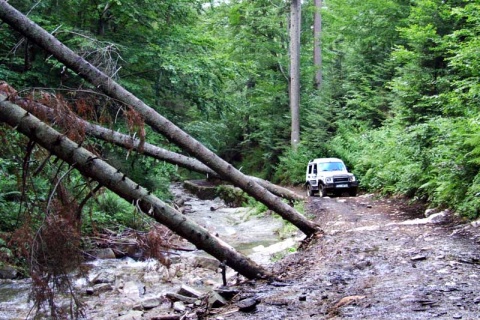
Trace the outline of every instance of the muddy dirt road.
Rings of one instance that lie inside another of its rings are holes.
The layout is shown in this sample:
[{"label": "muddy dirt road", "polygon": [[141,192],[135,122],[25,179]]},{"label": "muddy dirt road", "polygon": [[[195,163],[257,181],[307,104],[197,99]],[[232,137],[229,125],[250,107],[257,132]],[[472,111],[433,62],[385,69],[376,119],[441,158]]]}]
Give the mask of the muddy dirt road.
[{"label": "muddy dirt road", "polygon": [[303,249],[286,257],[271,267],[283,281],[270,283],[248,282],[239,287],[241,291],[234,300],[233,304],[210,315],[210,319],[480,319],[480,223],[462,223],[447,213],[424,218],[424,208],[409,205],[399,200],[376,200],[368,195],[354,198],[328,198],[310,197],[306,205],[307,213],[323,227],[324,235],[305,244]]}]

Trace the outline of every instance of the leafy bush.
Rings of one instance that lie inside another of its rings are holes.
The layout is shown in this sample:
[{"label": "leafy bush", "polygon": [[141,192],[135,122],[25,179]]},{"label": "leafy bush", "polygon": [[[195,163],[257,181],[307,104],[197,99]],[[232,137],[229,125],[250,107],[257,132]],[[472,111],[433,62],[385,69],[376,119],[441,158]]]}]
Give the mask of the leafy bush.
[{"label": "leafy bush", "polygon": [[297,152],[291,149],[286,150],[280,158],[277,166],[275,172],[274,181],[284,184],[299,184],[304,183],[305,174],[305,170],[306,166],[310,160],[316,157],[320,157],[314,152],[316,151],[310,149],[303,145],[299,145]]},{"label": "leafy bush", "polygon": [[480,139],[479,126],[470,120],[461,118],[455,119],[438,117],[421,124],[412,125],[406,128],[394,123],[390,123],[379,129],[359,131],[343,130],[332,140],[328,144],[333,153],[338,155],[353,166],[353,170],[359,179],[363,189],[380,192],[386,194],[398,194],[405,195],[430,202],[438,206],[447,206],[459,210],[465,215],[472,217],[478,216],[479,203],[478,198],[479,191],[477,174],[480,167],[480,161],[478,143]]},{"label": "leafy bush", "polygon": [[138,212],[134,205],[129,203],[114,193],[109,191],[107,191],[98,198],[98,204],[91,209],[91,213],[84,225],[84,229],[88,232],[92,230],[92,228],[122,228],[127,227],[140,229],[145,226],[146,218],[144,214]]}]

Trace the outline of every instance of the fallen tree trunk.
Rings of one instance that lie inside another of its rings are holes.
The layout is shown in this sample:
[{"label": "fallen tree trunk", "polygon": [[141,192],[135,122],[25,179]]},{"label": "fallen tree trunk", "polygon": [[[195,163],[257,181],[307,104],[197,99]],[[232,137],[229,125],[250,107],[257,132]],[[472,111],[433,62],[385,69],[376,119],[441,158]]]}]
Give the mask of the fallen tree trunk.
[{"label": "fallen tree trunk", "polygon": [[[193,171],[206,174],[210,177],[223,179],[217,173],[196,159],[185,156],[156,146],[142,141],[125,134],[97,125],[91,123],[79,117],[72,112],[72,116],[69,119],[69,126],[77,126],[83,129],[87,135],[109,142],[124,148],[138,151],[147,156],[186,168]],[[55,121],[63,116],[48,106],[32,101],[28,99],[10,95],[9,99],[13,102],[42,120],[46,120],[57,123],[61,126],[65,125],[65,121]],[[282,187],[260,178],[249,176],[249,178],[255,181],[272,193],[276,195],[291,201],[297,201],[304,200],[304,197],[297,194],[288,189]],[[0,95],[3,89],[0,85]],[[4,95],[9,92],[3,91]]]},{"label": "fallen tree trunk", "polygon": [[317,225],[307,219],[290,206],[235,168],[171,122],[162,116],[113,80],[67,47],[53,36],[33,22],[27,17],[8,4],[5,0],[0,0],[0,18],[12,27],[54,56],[61,62],[111,97],[116,99],[135,109],[155,131],[159,132],[181,148],[194,156],[204,164],[235,185],[297,227],[308,236],[315,234],[320,229]]},{"label": "fallen tree trunk", "polygon": [[44,123],[20,107],[7,101],[5,95],[0,95],[0,121],[5,122],[81,172],[82,174],[95,180],[121,197],[137,206],[146,214],[152,217],[160,223],[166,226],[171,230],[221,261],[225,261],[227,265],[248,278],[268,278],[272,277],[265,269],[240,253],[232,247],[174,209],[167,205],[113,167]]}]

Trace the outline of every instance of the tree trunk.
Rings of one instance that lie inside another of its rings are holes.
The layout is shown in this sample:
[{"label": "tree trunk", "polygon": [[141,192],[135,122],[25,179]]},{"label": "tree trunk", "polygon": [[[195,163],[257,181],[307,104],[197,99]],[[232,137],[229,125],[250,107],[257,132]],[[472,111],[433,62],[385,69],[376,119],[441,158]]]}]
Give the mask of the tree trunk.
[{"label": "tree trunk", "polygon": [[314,0],[314,24],[313,28],[314,44],[314,51],[313,56],[315,70],[315,74],[314,81],[315,87],[318,91],[321,88],[323,79],[322,78],[322,61],[321,44],[322,22],[321,10],[322,6],[322,0]]},{"label": "tree trunk", "polygon": [[0,0],[0,18],[22,34],[35,42],[45,50],[54,56],[60,61],[111,97],[131,106],[144,118],[147,124],[184,150],[193,155],[206,165],[244,191],[293,224],[308,236],[315,234],[319,229],[317,225],[307,219],[290,206],[232,166],[185,132],[151,108],[117,83],[63,44],[54,37],[11,6],[4,0]]},{"label": "tree trunk", "polygon": [[300,38],[301,16],[301,0],[291,0],[290,17],[290,99],[291,121],[291,145],[294,150],[296,150],[300,141]]},{"label": "tree trunk", "polygon": [[221,261],[226,261],[226,264],[248,278],[263,278],[271,276],[266,270],[238,252],[222,240],[211,234],[205,229],[167,205],[113,167],[93,154],[67,138],[50,127],[31,114],[20,107],[7,101],[5,95],[0,95],[0,121],[5,122],[78,170],[84,175],[97,181],[127,201],[133,203],[148,215],[171,230]]},{"label": "tree trunk", "polygon": [[[98,125],[93,124],[83,119],[72,113],[73,117],[69,115],[69,126],[75,126],[84,130],[87,135],[109,142],[126,149],[136,150],[147,156],[173,164],[197,172],[207,174],[209,177],[222,179],[214,171],[197,160],[156,146],[131,137],[131,136],[114,131]],[[25,98],[15,97],[10,95],[8,99],[42,120],[43,121],[55,122],[57,125],[64,126],[65,122],[57,120],[63,116],[49,107]],[[290,190],[253,176],[248,177],[255,181],[274,194],[291,201],[299,201],[304,200],[304,197],[295,193]],[[0,94],[8,95],[8,93],[2,90],[0,85]]]}]

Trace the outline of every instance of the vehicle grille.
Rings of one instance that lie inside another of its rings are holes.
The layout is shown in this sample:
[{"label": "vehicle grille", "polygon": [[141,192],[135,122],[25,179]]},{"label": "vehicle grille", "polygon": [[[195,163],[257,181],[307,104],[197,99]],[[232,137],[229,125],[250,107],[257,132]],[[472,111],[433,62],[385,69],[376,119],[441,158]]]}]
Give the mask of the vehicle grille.
[{"label": "vehicle grille", "polygon": [[333,177],[333,182],[336,183],[344,183],[349,181],[348,177]]}]

